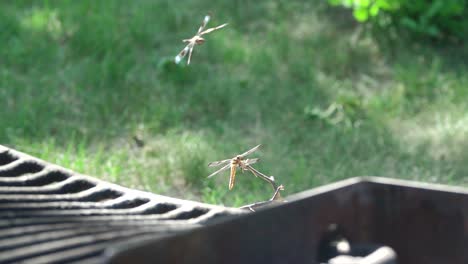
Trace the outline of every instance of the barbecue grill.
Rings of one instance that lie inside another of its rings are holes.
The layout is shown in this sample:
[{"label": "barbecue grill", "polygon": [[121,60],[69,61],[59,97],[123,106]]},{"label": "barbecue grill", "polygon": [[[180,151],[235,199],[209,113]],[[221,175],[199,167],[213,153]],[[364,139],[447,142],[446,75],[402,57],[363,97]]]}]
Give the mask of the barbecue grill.
[{"label": "barbecue grill", "polygon": [[31,263],[62,263],[66,262],[99,263],[105,262],[103,252],[114,245],[124,241],[127,243],[152,238],[160,238],[201,226],[217,218],[241,214],[243,211],[162,196],[129,189],[70,171],[0,145],[0,263],[26,262]]},{"label": "barbecue grill", "polygon": [[371,177],[353,178],[314,189],[287,197],[286,201],[257,208],[255,212],[188,201],[133,190],[76,173],[0,145],[0,263],[26,262],[33,263],[229,263],[327,263],[342,253],[337,245],[348,245],[348,255],[363,256],[384,252],[381,258],[369,263],[455,263],[468,264],[468,190],[463,188]]}]

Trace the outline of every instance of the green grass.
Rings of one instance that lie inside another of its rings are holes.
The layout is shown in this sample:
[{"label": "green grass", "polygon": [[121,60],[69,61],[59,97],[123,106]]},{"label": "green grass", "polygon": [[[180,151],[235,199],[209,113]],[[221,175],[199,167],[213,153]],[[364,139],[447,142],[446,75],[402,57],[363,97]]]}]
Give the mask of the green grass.
[{"label": "green grass", "polygon": [[[246,173],[238,175],[236,188],[229,192],[227,174],[208,180],[209,169],[206,165],[209,161],[230,157],[259,143],[265,146],[255,155],[262,159],[259,169],[286,186],[285,195],[344,178],[366,175],[382,176],[468,186],[468,140],[468,103],[467,50],[462,47],[446,46],[371,34],[365,27],[353,24],[351,14],[308,1],[158,1],[140,0],[136,1],[16,1],[0,3],[0,121],[0,143],[63,166],[126,186],[182,198],[232,206],[268,199],[271,195],[270,186]],[[213,25],[229,22],[229,26],[207,37],[207,43],[195,48],[191,66],[175,65],[171,61],[183,46],[182,39],[193,35],[207,10],[214,12]],[[331,103],[338,107],[333,113],[325,113]],[[143,147],[136,145],[135,136],[144,141]]]}]

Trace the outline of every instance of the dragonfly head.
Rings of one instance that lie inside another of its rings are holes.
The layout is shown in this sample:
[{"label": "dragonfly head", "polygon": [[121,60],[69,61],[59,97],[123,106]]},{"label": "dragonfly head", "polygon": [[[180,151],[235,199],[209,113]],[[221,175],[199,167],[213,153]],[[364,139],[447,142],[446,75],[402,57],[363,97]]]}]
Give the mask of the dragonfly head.
[{"label": "dragonfly head", "polygon": [[238,164],[242,161],[242,157],[239,155],[238,155],[232,159],[232,164]]},{"label": "dragonfly head", "polygon": [[201,37],[198,37],[195,41],[196,44],[199,45],[203,44],[205,41],[205,39]]}]

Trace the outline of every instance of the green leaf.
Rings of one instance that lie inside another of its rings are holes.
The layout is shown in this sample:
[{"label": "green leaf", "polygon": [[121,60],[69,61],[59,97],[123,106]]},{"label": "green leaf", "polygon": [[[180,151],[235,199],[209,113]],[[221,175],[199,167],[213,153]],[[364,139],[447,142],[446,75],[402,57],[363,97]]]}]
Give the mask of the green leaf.
[{"label": "green leaf", "polygon": [[355,9],[353,12],[354,17],[360,22],[364,22],[368,20],[369,16],[369,13],[367,9],[363,8],[358,8],[360,9]]},{"label": "green leaf", "polygon": [[422,16],[423,17],[428,20],[435,16],[443,7],[444,3],[443,1],[435,1],[429,8]]},{"label": "green leaf", "polygon": [[369,0],[355,0],[355,2],[356,6],[364,8],[368,8],[371,4],[371,1]]},{"label": "green leaf", "polygon": [[342,4],[342,1],[340,0],[328,0],[328,1],[330,4],[335,6],[338,5]]},{"label": "green leaf", "polygon": [[418,29],[419,28],[417,23],[413,20],[409,18],[405,18],[407,17],[401,19],[401,24],[406,27],[410,29],[410,30],[417,31]]},{"label": "green leaf", "polygon": [[370,16],[374,17],[378,15],[380,9],[378,5],[376,4],[374,4],[370,7],[369,12]]},{"label": "green leaf", "polygon": [[440,31],[437,27],[433,25],[434,26],[430,26],[426,27],[426,33],[429,35],[436,37],[440,35]]}]

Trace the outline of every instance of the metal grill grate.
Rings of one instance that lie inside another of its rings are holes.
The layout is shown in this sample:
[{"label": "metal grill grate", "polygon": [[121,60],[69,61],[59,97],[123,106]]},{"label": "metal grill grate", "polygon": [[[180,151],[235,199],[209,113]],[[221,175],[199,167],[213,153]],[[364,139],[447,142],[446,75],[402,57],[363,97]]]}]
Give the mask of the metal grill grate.
[{"label": "metal grill grate", "polygon": [[242,211],[188,201],[181,200],[129,189],[89,177],[45,162],[14,150],[0,146],[0,263],[26,262],[30,263],[99,262],[103,261],[101,256],[105,249],[124,241],[136,241],[166,236],[198,227],[218,217],[237,214]]}]

